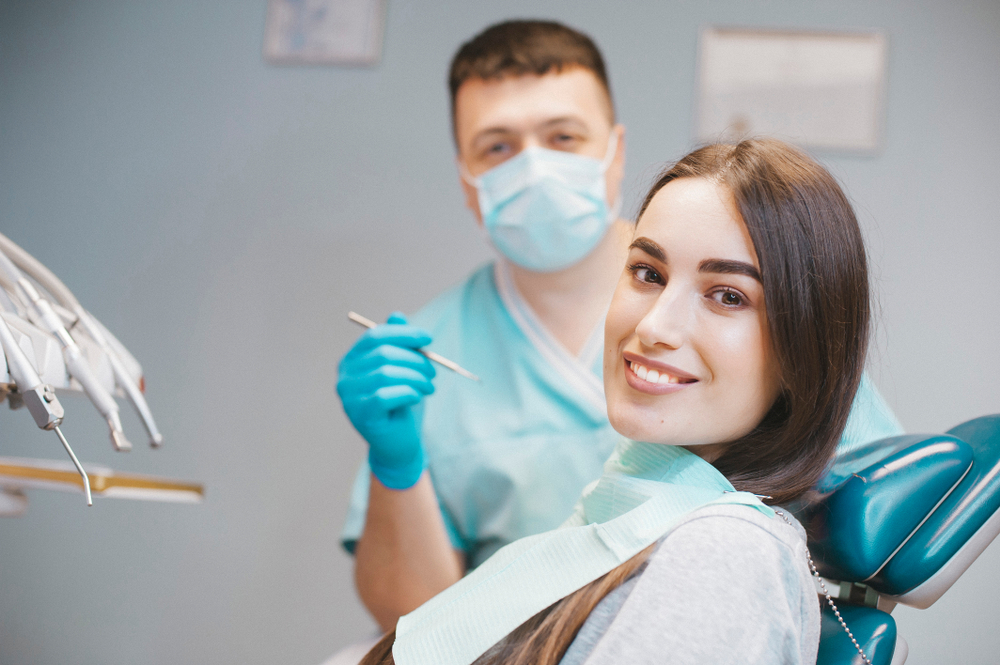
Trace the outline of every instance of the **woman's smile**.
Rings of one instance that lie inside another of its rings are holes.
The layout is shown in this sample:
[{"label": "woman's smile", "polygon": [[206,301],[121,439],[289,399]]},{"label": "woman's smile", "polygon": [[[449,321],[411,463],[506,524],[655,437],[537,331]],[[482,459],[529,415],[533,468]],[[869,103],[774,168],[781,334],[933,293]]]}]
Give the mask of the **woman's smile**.
[{"label": "woman's smile", "polygon": [[658,395],[673,393],[690,386],[699,381],[696,377],[673,366],[646,358],[637,354],[625,352],[623,358],[625,365],[625,378],[629,385],[636,390],[644,393]]}]

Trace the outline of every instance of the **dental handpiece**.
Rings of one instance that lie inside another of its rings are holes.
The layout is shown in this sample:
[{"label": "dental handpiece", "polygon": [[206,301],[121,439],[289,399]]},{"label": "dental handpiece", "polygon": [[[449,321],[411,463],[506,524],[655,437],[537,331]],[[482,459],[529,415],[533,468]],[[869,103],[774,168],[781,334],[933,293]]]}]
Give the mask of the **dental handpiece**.
[{"label": "dental handpiece", "polygon": [[9,372],[28,410],[33,417],[38,427],[44,430],[54,430],[56,434],[80,475],[88,506],[92,505],[91,489],[88,476],[59,427],[64,417],[64,410],[50,385],[43,383],[29,360],[17,343],[5,319],[0,313],[0,347],[6,359]]}]

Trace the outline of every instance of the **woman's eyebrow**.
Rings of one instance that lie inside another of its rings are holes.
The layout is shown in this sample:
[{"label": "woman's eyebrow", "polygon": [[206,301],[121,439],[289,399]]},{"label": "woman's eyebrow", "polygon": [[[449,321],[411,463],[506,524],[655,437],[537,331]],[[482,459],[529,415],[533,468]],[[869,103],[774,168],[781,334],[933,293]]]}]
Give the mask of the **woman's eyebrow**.
[{"label": "woman's eyebrow", "polygon": [[736,274],[748,276],[762,283],[762,279],[759,270],[751,264],[739,261],[720,259],[709,259],[702,261],[699,265],[699,272],[723,274]]},{"label": "woman's eyebrow", "polygon": [[641,237],[634,240],[628,249],[638,249],[648,254],[662,263],[667,263],[667,257],[665,252],[662,247],[653,241],[645,237]]}]

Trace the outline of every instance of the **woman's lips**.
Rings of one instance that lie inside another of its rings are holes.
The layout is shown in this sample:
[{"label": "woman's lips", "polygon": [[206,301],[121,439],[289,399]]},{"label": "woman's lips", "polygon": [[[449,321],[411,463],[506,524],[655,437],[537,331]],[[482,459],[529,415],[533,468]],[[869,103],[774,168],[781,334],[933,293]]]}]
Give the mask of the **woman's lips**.
[{"label": "woman's lips", "polygon": [[633,354],[626,353],[623,358],[626,380],[630,387],[644,393],[657,395],[674,393],[696,383],[697,379],[689,374],[671,366],[654,362]]}]

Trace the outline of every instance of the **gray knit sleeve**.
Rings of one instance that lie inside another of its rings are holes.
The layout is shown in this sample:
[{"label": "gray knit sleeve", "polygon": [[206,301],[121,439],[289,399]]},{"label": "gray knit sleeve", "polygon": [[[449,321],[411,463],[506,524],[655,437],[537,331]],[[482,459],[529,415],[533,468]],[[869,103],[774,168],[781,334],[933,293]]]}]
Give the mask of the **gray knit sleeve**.
[{"label": "gray knit sleeve", "polygon": [[652,556],[642,574],[608,596],[595,610],[562,661],[562,665],[592,665],[674,663],[784,663],[795,665],[815,662],[819,633],[819,609],[815,591],[806,563],[804,541],[796,529],[750,510],[714,508],[699,513],[669,533]]}]

